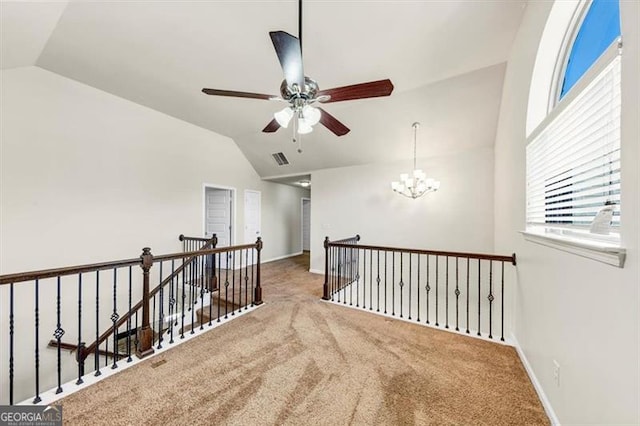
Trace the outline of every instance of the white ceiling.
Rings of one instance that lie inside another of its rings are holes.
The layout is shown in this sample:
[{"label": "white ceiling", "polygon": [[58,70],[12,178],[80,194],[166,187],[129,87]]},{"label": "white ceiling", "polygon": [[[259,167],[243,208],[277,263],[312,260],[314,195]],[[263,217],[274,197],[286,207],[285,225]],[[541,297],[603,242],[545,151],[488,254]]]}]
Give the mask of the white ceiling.
[{"label": "white ceiling", "polygon": [[64,10],[67,5],[68,1],[46,2],[7,1],[1,0],[0,5],[0,69],[5,69],[35,64]]},{"label": "white ceiling", "polygon": [[[317,80],[322,89],[387,78],[396,86],[392,97],[328,104],[324,108],[352,129],[348,135],[338,138],[321,126],[303,140],[304,154],[296,154],[289,130],[282,129],[271,135],[260,131],[283,105],[277,102],[207,96],[199,92],[203,87],[277,94],[283,75],[267,32],[281,29],[297,35],[297,1],[225,1],[187,2],[171,1],[35,3],[2,4],[2,63],[14,66],[34,64],[54,72],[233,138],[262,177],[308,173],[317,169],[409,158],[411,154],[411,122],[422,121],[419,139],[424,141],[422,156],[493,142],[506,60],[522,16],[526,0],[394,1],[308,1],[304,2],[303,45],[305,74]],[[269,154],[283,151],[292,164],[279,168]]]}]

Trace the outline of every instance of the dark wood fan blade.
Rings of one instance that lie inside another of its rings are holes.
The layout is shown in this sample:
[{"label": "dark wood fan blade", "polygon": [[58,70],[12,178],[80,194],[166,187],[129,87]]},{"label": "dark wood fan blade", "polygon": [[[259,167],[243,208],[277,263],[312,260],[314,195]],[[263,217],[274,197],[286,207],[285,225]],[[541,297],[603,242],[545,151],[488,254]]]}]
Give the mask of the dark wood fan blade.
[{"label": "dark wood fan blade", "polygon": [[304,90],[304,76],[302,58],[301,48],[299,40],[294,36],[283,31],[275,31],[269,33],[277,55],[284,73],[285,79],[291,88],[293,84],[297,84],[301,91]]},{"label": "dark wood fan blade", "polygon": [[338,136],[342,136],[348,133],[351,130],[348,128],[333,116],[321,108],[318,108],[321,113],[320,123],[322,124],[331,131]]},{"label": "dark wood fan blade", "polygon": [[389,96],[392,92],[394,87],[392,83],[388,78],[384,80],[382,80],[329,89],[319,91],[316,96],[327,95],[331,98],[323,103],[327,103],[375,97]]},{"label": "dark wood fan blade", "polygon": [[277,98],[273,95],[260,94],[256,93],[234,91],[203,88],[202,92],[208,95],[224,96],[231,97],[249,98],[256,99],[268,100],[272,98]]},{"label": "dark wood fan blade", "polygon": [[277,121],[275,120],[277,119],[272,119],[268,124],[262,131],[263,132],[267,133],[271,133],[276,131],[281,127]]}]

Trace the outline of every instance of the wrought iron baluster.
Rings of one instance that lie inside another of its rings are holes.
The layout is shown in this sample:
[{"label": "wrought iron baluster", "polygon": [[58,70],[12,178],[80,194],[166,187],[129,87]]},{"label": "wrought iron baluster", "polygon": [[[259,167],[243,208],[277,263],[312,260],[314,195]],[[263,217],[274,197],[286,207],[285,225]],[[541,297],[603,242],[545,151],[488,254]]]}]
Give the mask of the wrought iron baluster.
[{"label": "wrought iron baluster", "polygon": [[236,252],[235,250],[231,252],[232,258],[232,307],[232,316],[235,316],[235,283],[236,279],[235,278],[235,274]]},{"label": "wrought iron baluster", "polygon": [[84,374],[84,359],[85,361],[84,352],[84,344],[82,341],[82,273],[78,273],[78,327],[77,350],[76,357],[78,365],[78,377],[75,385],[79,385],[83,383],[82,377]]},{"label": "wrought iron baluster", "polygon": [[135,327],[136,333],[133,335],[135,336],[134,341],[134,347],[138,348],[138,341],[139,343],[138,336],[138,310],[136,310],[135,315]]},{"label": "wrought iron baluster", "polygon": [[248,290],[249,282],[248,284],[249,276],[249,270],[248,255],[249,251],[250,250],[246,249],[244,250],[245,254],[245,279],[244,277],[245,283],[245,306],[244,304],[245,311],[248,310],[249,303],[248,298]]},{"label": "wrought iron baluster", "polygon": [[500,341],[504,341],[504,318],[505,314],[504,309],[504,261],[502,261],[501,264],[501,337]]},{"label": "wrought iron baluster", "polygon": [[412,293],[411,289],[412,285],[412,254],[413,253],[409,252],[409,298],[408,311],[409,309],[408,319],[410,320],[412,319],[411,314],[411,299]]},{"label": "wrought iron baluster", "polygon": [[417,292],[416,290],[417,298],[417,322],[420,322],[420,255],[418,252],[417,257]]},{"label": "wrought iron baluster", "polygon": [[132,311],[131,313],[132,307],[132,266],[128,266],[128,305],[127,328],[127,362],[132,362],[131,351],[131,319]]},{"label": "wrought iron baluster", "polygon": [[469,334],[470,332],[469,328],[470,318],[469,314],[470,294],[470,258],[467,257],[467,262],[466,263],[467,267],[466,276],[466,333]]},{"label": "wrought iron baluster", "polygon": [[400,252],[400,280],[399,284],[400,290],[400,318],[403,318],[403,307],[404,303],[403,294],[403,289],[404,285],[403,278],[403,254],[404,253]]},{"label": "wrought iron baluster", "polygon": [[161,349],[164,336],[164,329],[163,329],[165,321],[164,320],[165,317],[164,312],[164,285],[162,285],[163,281],[163,266],[164,262],[160,260],[159,265],[159,281],[160,285],[159,292],[159,301],[158,328],[157,332],[158,338],[158,342],[157,349]]},{"label": "wrought iron baluster", "polygon": [[[221,300],[222,290],[220,285],[218,285],[217,310],[217,322],[221,321],[220,317],[221,315]],[[218,256],[218,274],[221,280],[221,262],[222,254],[221,252]],[[226,289],[226,284],[225,286],[225,291]]]},{"label": "wrought iron baluster", "polygon": [[171,264],[171,275],[172,277],[169,283],[169,319],[170,319],[168,327],[169,328],[168,333],[170,334],[170,338],[169,345],[174,343],[173,335],[174,327],[175,309],[176,299],[175,300],[176,295],[174,291],[174,281],[176,280],[175,273],[175,259],[172,259]]},{"label": "wrought iron baluster", "polygon": [[392,316],[395,316],[395,251],[393,251],[392,254]]},{"label": "wrought iron baluster", "polygon": [[239,306],[239,312],[243,311],[242,310],[242,280],[243,282],[242,270],[243,266],[242,261],[242,251],[239,251],[239,273],[238,277],[239,281],[239,298],[238,302]]},{"label": "wrought iron baluster", "polygon": [[373,291],[372,285],[373,281],[373,268],[372,270],[373,263],[373,259],[372,254],[373,256],[373,250],[369,250],[370,256],[370,260],[369,264],[370,268],[369,280],[370,282],[370,301],[369,310],[373,310],[373,303],[372,299]]},{"label": "wrought iron baluster", "polygon": [[363,253],[363,303],[362,308],[366,310],[366,273],[367,269],[366,267],[367,263],[366,248]]},{"label": "wrought iron baluster", "polygon": [[384,306],[384,314],[387,314],[387,253],[388,253],[385,249],[384,256],[384,264],[385,268],[384,273],[384,301],[385,299]]},{"label": "wrought iron baluster", "polygon": [[181,270],[182,280],[182,290],[180,298],[181,298],[181,314],[180,312],[181,319],[180,338],[183,339],[185,338],[184,334],[185,324],[185,304],[186,298],[185,289],[186,291],[185,282],[185,276],[188,265],[187,265]]},{"label": "wrought iron baluster", "polygon": [[439,257],[437,254],[435,257],[436,264],[435,275],[435,320],[436,318],[435,325],[439,327],[438,303],[439,305]]},{"label": "wrought iron baluster", "polygon": [[113,268],[113,311],[111,316],[113,333],[113,363],[111,368],[114,369],[118,367],[117,362],[118,353],[117,338],[118,331],[117,328],[117,321],[119,318],[117,311],[117,268]]},{"label": "wrought iron baluster", "polygon": [[337,273],[336,282],[337,286],[336,290],[337,296],[337,302],[339,303],[341,302],[340,298],[341,282],[341,275],[342,271],[341,258],[342,254],[341,253],[341,247],[336,247],[337,267]]},{"label": "wrought iron baluster", "polygon": [[197,303],[197,296],[196,292],[198,271],[197,270],[197,255],[190,263],[191,269],[190,280],[191,280],[189,288],[190,290],[190,301],[189,308],[191,312],[191,327],[190,334],[192,335],[196,332],[194,331],[195,323],[195,306]]},{"label": "wrought iron baluster", "polygon": [[343,271],[342,284],[341,284],[343,291],[343,304],[346,304],[347,300],[346,288],[349,275],[348,274],[347,249],[346,247],[343,247],[342,250]]},{"label": "wrought iron baluster", "polygon": [[494,299],[493,290],[493,282],[492,284],[493,276],[493,271],[492,265],[493,261],[489,259],[489,293],[488,297],[489,303],[489,336],[487,336],[491,339],[493,338],[492,333],[492,304]]},{"label": "wrought iron baluster", "polygon": [[353,296],[353,280],[354,282],[353,263],[354,259],[353,252],[353,248],[350,248],[349,251],[349,301],[349,305],[352,306]]},{"label": "wrought iron baluster", "polygon": [[9,404],[14,406],[14,283],[10,283],[9,298]]},{"label": "wrought iron baluster", "polygon": [[380,274],[380,250],[377,250],[377,276],[376,280],[377,284],[377,307],[376,312],[380,312],[380,281],[381,283]]},{"label": "wrought iron baluster", "polygon": [[456,301],[456,326],[455,330],[459,332],[459,297],[460,293],[459,286],[459,259],[460,258],[456,257],[456,276],[455,274],[456,280],[456,287],[455,291]]},{"label": "wrought iron baluster", "polygon": [[61,339],[65,332],[62,328],[61,325],[61,279],[58,275],[57,280],[56,307],[56,320],[57,318],[56,328],[53,335],[56,339],[57,345],[57,384],[56,395],[63,392],[62,386],[61,371],[62,368],[61,363]]},{"label": "wrought iron baluster", "polygon": [[478,259],[478,323],[477,328],[478,326],[477,335],[481,337],[481,259]]},{"label": "wrought iron baluster", "polygon": [[445,311],[446,315],[445,322],[445,328],[448,329],[449,327],[449,256],[445,256],[446,266],[446,272],[445,293],[446,307]]},{"label": "wrought iron baluster", "polygon": [[229,271],[229,259],[228,252],[225,252],[226,259],[225,280],[225,319],[228,319],[228,288],[230,284],[229,281],[228,277]]},{"label": "wrought iron baluster", "polygon": [[426,258],[426,272],[427,278],[425,287],[426,293],[426,324],[430,324],[429,315],[429,309],[430,281],[430,263],[429,256],[427,253]]},{"label": "wrought iron baluster", "polygon": [[95,370],[94,376],[100,376],[101,374],[100,370],[99,353],[99,329],[100,331],[99,322],[99,283],[100,271],[96,271],[96,317],[95,337],[96,341],[94,355],[94,362]]},{"label": "wrought iron baluster", "polygon": [[209,311],[209,320],[208,324],[211,328],[212,324],[212,320],[213,298],[213,293],[217,287],[217,279],[215,269],[215,255],[211,255],[207,258],[207,262],[211,262],[211,266],[209,268],[211,276],[209,296],[208,295]]},{"label": "wrought iron baluster", "polygon": [[359,307],[359,292],[360,288],[359,284],[361,276],[360,271],[360,261],[359,263],[360,255],[360,249],[357,249],[356,252],[356,307]]},{"label": "wrought iron baluster", "polygon": [[251,290],[252,300],[251,305],[253,308],[254,304],[254,271],[256,266],[255,265],[255,258],[254,260],[255,249],[251,248],[251,261],[252,265],[251,270]]},{"label": "wrought iron baluster", "polygon": [[[157,321],[156,320],[156,294],[154,294],[152,300],[152,310],[151,323],[150,325],[153,329],[153,322]],[[155,335],[152,339],[151,346],[153,346],[153,340],[155,337]]]},{"label": "wrought iron baluster", "polygon": [[39,394],[39,281],[37,278],[35,281],[34,295],[35,293],[35,392],[35,396],[33,402],[34,404],[41,401]]}]

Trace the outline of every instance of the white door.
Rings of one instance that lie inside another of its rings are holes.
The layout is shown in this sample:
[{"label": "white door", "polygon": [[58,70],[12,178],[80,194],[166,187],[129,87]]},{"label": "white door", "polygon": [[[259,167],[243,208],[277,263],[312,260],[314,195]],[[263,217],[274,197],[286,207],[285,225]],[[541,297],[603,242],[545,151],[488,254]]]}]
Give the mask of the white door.
[{"label": "white door", "polygon": [[244,244],[256,243],[257,237],[261,236],[261,191],[245,190],[244,195],[244,215],[245,221]]},{"label": "white door", "polygon": [[302,199],[302,251],[310,251],[310,228],[311,206],[311,199]]},{"label": "white door", "polygon": [[[223,189],[207,187],[205,189],[205,237],[210,238],[213,234],[217,234],[218,242],[217,247],[230,246],[232,242],[231,240],[232,230],[232,191],[228,189]],[[227,256],[223,256],[220,260],[220,266],[226,269],[227,261]]]}]

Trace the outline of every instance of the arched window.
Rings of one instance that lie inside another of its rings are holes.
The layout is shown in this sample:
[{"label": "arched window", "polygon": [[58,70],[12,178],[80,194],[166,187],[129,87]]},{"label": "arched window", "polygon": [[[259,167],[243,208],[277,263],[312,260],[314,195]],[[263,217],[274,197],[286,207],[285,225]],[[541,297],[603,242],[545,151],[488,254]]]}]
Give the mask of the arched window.
[{"label": "arched window", "polygon": [[568,56],[561,87],[560,100],[566,94],[585,73],[620,35],[619,0],[593,0],[578,31]]},{"label": "arched window", "polygon": [[620,206],[620,50],[620,16],[618,0],[594,0],[582,2],[572,28],[568,28],[565,37],[565,55],[559,59],[556,69],[561,71],[554,86],[558,88],[556,99],[547,115],[527,138],[527,230],[563,238],[619,244]]}]

